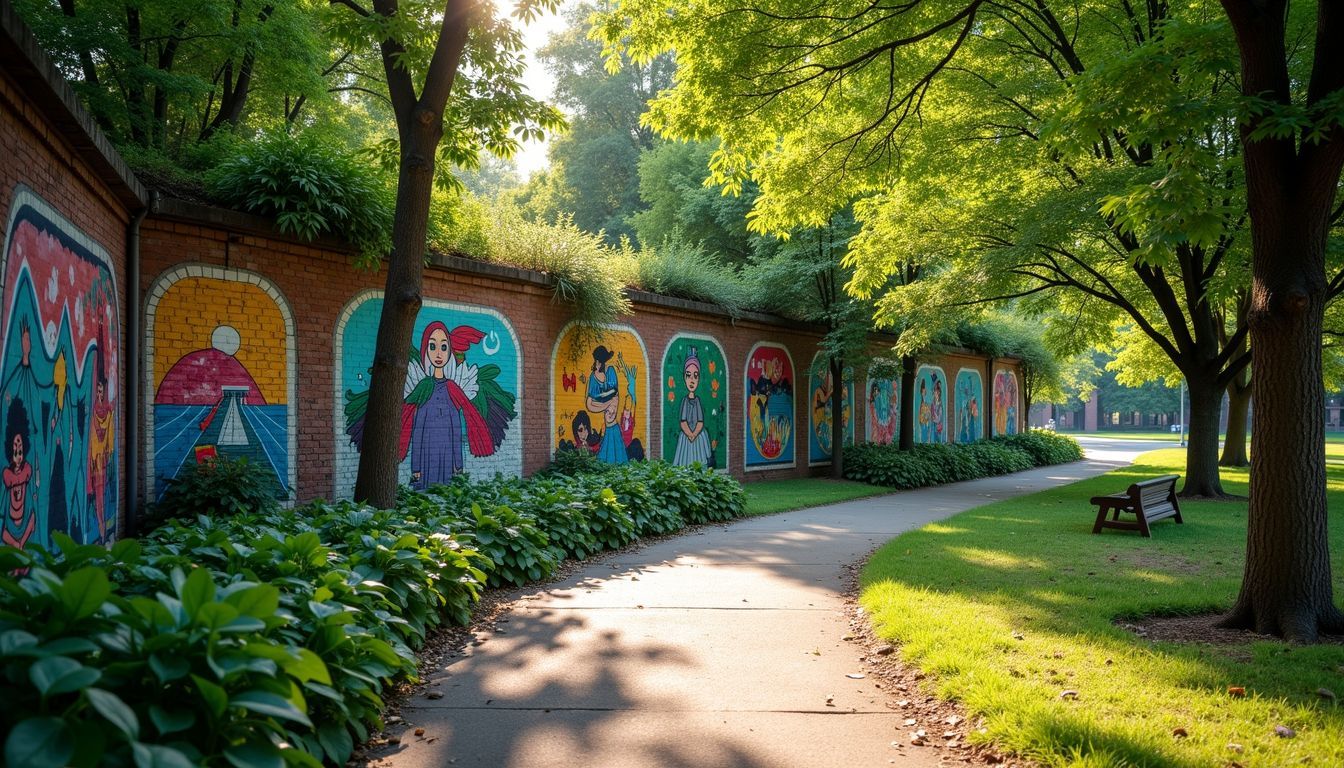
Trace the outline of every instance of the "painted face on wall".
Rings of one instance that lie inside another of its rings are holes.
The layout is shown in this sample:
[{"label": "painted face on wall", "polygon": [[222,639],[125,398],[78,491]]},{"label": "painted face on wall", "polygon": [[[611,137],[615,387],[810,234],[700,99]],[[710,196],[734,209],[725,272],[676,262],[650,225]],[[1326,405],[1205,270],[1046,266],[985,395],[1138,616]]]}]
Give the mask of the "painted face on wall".
[{"label": "painted face on wall", "polygon": [[698,365],[687,366],[684,374],[685,384],[689,393],[693,394],[697,391],[700,378],[700,373]]},{"label": "painted face on wall", "polygon": [[24,459],[24,442],[22,434],[15,434],[11,446],[11,456],[12,464],[16,469],[22,466]]},{"label": "painted face on wall", "polygon": [[438,372],[446,366],[452,348],[446,332],[436,327],[431,333],[427,345],[427,356],[432,367]]}]

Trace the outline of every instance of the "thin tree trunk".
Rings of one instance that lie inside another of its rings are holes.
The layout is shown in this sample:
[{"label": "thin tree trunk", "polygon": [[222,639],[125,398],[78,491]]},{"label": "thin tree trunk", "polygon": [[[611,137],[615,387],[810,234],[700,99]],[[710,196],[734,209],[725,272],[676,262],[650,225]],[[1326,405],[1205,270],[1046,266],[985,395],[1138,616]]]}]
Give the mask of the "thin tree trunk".
[{"label": "thin tree trunk", "polygon": [[358,474],[354,494],[355,498],[381,508],[393,507],[396,498],[401,415],[405,403],[403,391],[415,321],[422,304],[423,264],[436,149],[443,130],[441,121],[432,117],[426,122],[418,122],[403,133],[392,246],[374,353]]},{"label": "thin tree trunk", "polygon": [[1218,498],[1224,496],[1218,466],[1219,415],[1221,403],[1221,390],[1214,384],[1187,379],[1190,401],[1190,411],[1187,425],[1183,425],[1187,435],[1186,475],[1180,496]]},{"label": "thin tree trunk", "polygon": [[1222,454],[1219,464],[1225,467],[1246,467],[1250,465],[1246,447],[1248,420],[1248,410],[1251,399],[1250,371],[1246,370],[1235,378],[1227,390],[1229,406],[1228,423]]},{"label": "thin tree trunk", "polygon": [[914,394],[917,369],[917,359],[912,356],[902,356],[901,361],[900,419],[899,450],[906,451],[912,449],[914,444],[914,426],[915,422],[914,403]]},{"label": "thin tree trunk", "polygon": [[[390,37],[379,42],[398,131],[400,163],[392,242],[382,309],[376,339],[358,473],[354,493],[356,499],[383,508],[392,507],[396,499],[403,391],[414,324],[422,302],[424,258],[436,153],[444,131],[443,114],[464,52],[473,6],[469,2],[448,0],[421,94],[417,97],[411,75],[403,65],[406,49],[399,40]],[[393,20],[400,12],[396,0],[374,0],[375,14]]]},{"label": "thin tree trunk", "polygon": [[831,478],[838,480],[844,478],[844,449],[845,423],[843,407],[845,401],[844,394],[845,386],[842,375],[843,371],[843,360],[832,356],[829,360],[829,368],[833,384],[830,400],[832,413],[831,428],[832,453],[831,458]]}]

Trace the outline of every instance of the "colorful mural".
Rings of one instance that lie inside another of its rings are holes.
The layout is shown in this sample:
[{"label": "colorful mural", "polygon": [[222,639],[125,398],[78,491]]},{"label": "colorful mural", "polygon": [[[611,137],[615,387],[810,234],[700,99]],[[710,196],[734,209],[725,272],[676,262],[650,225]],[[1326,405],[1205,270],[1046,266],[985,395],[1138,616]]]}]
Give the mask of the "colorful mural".
[{"label": "colorful mural", "polygon": [[156,500],[184,467],[220,456],[241,458],[270,471],[277,497],[288,498],[294,489],[294,324],[288,305],[273,284],[253,273],[204,265],[183,265],[160,276],[151,289],[146,312],[146,364],[150,387],[148,488]]},{"label": "colorful mural", "polygon": [[627,326],[609,326],[595,343],[582,343],[577,325],[571,324],[560,333],[554,350],[551,375],[552,417],[556,450],[587,450],[603,461],[616,464],[645,459],[649,451],[648,359],[642,341],[634,329]]},{"label": "colorful mural", "polygon": [[[809,376],[809,463],[813,465],[830,463],[832,452],[832,411],[833,377],[821,355],[814,357]],[[845,444],[853,445],[855,434],[853,368],[845,367],[842,373],[842,392],[844,435]]]},{"label": "colorful mural", "polygon": [[942,368],[924,365],[920,367],[916,375],[914,404],[916,417],[914,438],[916,443],[945,443],[949,441],[947,412],[948,388],[946,376]]},{"label": "colorful mural", "polygon": [[1017,378],[1014,372],[1006,369],[1000,369],[995,374],[993,385],[994,409],[994,435],[1009,435],[1018,433],[1018,419],[1019,395]]},{"label": "colorful mural", "polygon": [[956,442],[961,443],[973,442],[983,437],[983,419],[982,406],[984,397],[983,380],[981,374],[974,369],[962,368],[958,373],[955,383],[956,431]]},{"label": "colorful mural", "polygon": [[865,421],[865,437],[867,442],[882,444],[890,444],[898,440],[900,425],[900,381],[886,378],[869,378],[867,389],[867,409]]},{"label": "colorful mural", "polygon": [[30,190],[19,186],[13,196],[4,245],[2,313],[0,317],[0,385],[4,406],[3,483],[8,493],[8,510],[0,537],[4,544],[21,548],[31,544],[52,545],[52,533],[64,532],[78,542],[106,542],[115,539],[119,505],[118,473],[120,396],[119,317],[115,280],[107,253]]},{"label": "colorful mural", "polygon": [[[522,473],[522,438],[517,424],[522,393],[520,346],[511,324],[499,313],[485,307],[424,299],[408,347],[399,445],[400,481],[420,490],[448,481],[461,472],[487,477],[497,473],[516,476]],[[382,309],[382,291],[368,291],[355,297],[343,312],[336,329],[337,415],[336,495],[347,496],[352,492],[358,469],[376,333]]]},{"label": "colorful mural", "polygon": [[748,356],[744,372],[745,420],[744,465],[747,470],[791,467],[795,465],[794,432],[794,398],[793,394],[794,368],[790,354],[783,346],[762,342],[753,347]]},{"label": "colorful mural", "polygon": [[712,468],[725,469],[728,465],[727,419],[729,398],[727,369],[723,352],[718,342],[709,337],[690,334],[678,334],[669,343],[662,360],[662,380],[665,394],[662,400],[662,458],[676,465],[687,465],[697,462]]}]

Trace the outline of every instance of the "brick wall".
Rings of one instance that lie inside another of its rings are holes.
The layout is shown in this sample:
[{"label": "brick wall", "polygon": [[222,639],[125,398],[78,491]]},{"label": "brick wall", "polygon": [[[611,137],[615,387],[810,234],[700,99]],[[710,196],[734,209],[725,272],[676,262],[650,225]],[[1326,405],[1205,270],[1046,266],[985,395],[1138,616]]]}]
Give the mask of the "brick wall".
[{"label": "brick wall", "polygon": [[[293,331],[296,425],[293,458],[297,499],[348,494],[355,466],[344,417],[345,394],[366,385],[346,360],[348,350],[371,346],[372,312],[359,312],[360,305],[380,298],[384,273],[354,268],[352,254],[335,243],[298,243],[277,234],[261,219],[171,203],[145,221],[142,232],[143,292],[152,298],[165,278],[190,264],[257,278],[271,287],[294,318]],[[727,410],[727,470],[736,477],[752,480],[825,473],[824,464],[809,468],[807,434],[810,417],[808,371],[822,333],[819,329],[792,325],[767,316],[729,317],[714,307],[633,292],[634,314],[621,320],[638,336],[647,358],[626,363],[641,368],[636,422],[647,422],[647,429],[637,430],[646,456],[663,456],[666,379],[680,376],[676,364],[664,371],[664,353],[676,336],[688,334],[713,340],[722,349],[728,371],[722,372]],[[426,270],[421,326],[438,316],[449,330],[461,325],[499,330],[496,337],[472,344],[464,355],[468,364],[517,360],[518,375],[505,386],[521,389],[516,418],[509,424],[504,443],[487,459],[475,459],[464,450],[467,471],[530,474],[548,463],[559,441],[556,428],[568,426],[576,393],[563,391],[565,373],[574,375],[573,386],[582,394],[592,361],[587,349],[568,360],[556,343],[572,319],[565,305],[555,302],[543,275],[454,259],[439,259]],[[793,467],[745,471],[745,363],[750,350],[761,341],[786,347],[795,365],[793,416],[795,432]],[[990,367],[982,356],[955,355],[936,361],[953,381],[960,368],[971,368],[980,373],[989,403]],[[856,372],[854,417],[856,435],[864,435],[866,373]],[[954,401],[944,394],[949,433],[954,430]],[[504,349],[506,354],[489,360],[481,355],[482,343],[486,349]],[[551,406],[554,389],[572,399]],[[198,310],[205,316],[217,311],[203,300]],[[419,330],[407,349],[422,346]],[[153,403],[154,386],[146,386],[146,395]],[[402,479],[411,480],[409,458]],[[1000,360],[993,369],[1014,365]],[[612,349],[631,348],[612,341]]]},{"label": "brick wall", "polygon": [[[125,487],[122,437],[124,416],[125,296],[127,228],[141,191],[118,162],[106,159],[107,141],[86,122],[68,86],[59,78],[6,4],[0,17],[0,212],[4,217],[4,250],[1,256],[7,302],[0,318],[0,344],[4,344],[4,414],[6,432],[27,431],[24,463],[32,468],[29,481],[6,490],[22,494],[25,511],[19,520],[5,520],[6,542],[49,543],[52,532],[66,532],[83,541],[112,540],[124,527],[124,509],[117,499]],[[4,465],[12,465],[12,451],[5,450]]]}]

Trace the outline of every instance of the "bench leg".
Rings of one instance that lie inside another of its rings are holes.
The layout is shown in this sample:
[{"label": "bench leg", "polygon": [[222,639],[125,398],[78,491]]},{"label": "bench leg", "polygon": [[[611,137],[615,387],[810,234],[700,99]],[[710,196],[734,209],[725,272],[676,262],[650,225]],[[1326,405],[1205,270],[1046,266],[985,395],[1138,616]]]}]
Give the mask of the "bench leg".
[{"label": "bench leg", "polygon": [[1141,511],[1136,513],[1136,517],[1141,535],[1146,538],[1151,538],[1151,534],[1147,518]]},{"label": "bench leg", "polygon": [[1106,520],[1107,511],[1106,507],[1100,507],[1092,532],[1094,534],[1099,534],[1101,531]]}]

